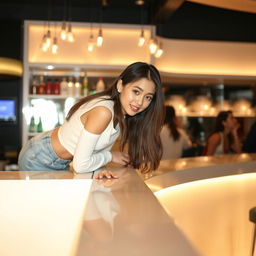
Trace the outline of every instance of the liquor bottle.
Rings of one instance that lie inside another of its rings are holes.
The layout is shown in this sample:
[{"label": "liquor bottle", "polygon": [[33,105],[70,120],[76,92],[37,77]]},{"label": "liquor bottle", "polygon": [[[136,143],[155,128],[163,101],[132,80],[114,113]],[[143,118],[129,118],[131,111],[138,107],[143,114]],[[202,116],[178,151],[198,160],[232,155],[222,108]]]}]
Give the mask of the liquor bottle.
[{"label": "liquor bottle", "polygon": [[61,92],[59,80],[57,79],[55,79],[55,82],[53,84],[53,94],[58,95],[60,95],[60,90]]},{"label": "liquor bottle", "polygon": [[73,97],[73,86],[74,88],[73,78],[71,77],[69,78],[68,87],[68,95],[69,97]]},{"label": "liquor bottle", "polygon": [[38,133],[43,132],[43,129],[41,117],[39,117],[39,122],[37,126],[37,131]]},{"label": "liquor bottle", "polygon": [[74,96],[76,97],[80,97],[81,95],[81,82],[80,84],[79,79],[78,77],[74,85]]},{"label": "liquor bottle", "polygon": [[83,80],[82,95],[86,97],[87,95],[88,97],[88,79],[86,73]]},{"label": "liquor bottle", "polygon": [[37,132],[37,125],[35,124],[35,120],[34,116],[32,116],[30,122],[29,128],[29,132],[33,133],[36,132]]},{"label": "liquor bottle", "polygon": [[105,90],[105,84],[102,77],[99,77],[99,78],[96,85],[96,90],[97,92],[101,92]]},{"label": "liquor bottle", "polygon": [[50,79],[47,79],[46,83],[45,84],[45,93],[49,95],[52,94],[52,81],[51,83]]},{"label": "liquor bottle", "polygon": [[31,83],[30,93],[34,95],[35,94],[37,94],[37,82],[35,77],[33,77],[32,84]]},{"label": "liquor bottle", "polygon": [[43,76],[40,76],[39,84],[37,92],[37,94],[45,94],[45,87],[44,80]]},{"label": "liquor bottle", "polygon": [[64,77],[61,82],[60,85],[60,89],[62,97],[63,96],[68,96],[68,83],[66,77]]}]

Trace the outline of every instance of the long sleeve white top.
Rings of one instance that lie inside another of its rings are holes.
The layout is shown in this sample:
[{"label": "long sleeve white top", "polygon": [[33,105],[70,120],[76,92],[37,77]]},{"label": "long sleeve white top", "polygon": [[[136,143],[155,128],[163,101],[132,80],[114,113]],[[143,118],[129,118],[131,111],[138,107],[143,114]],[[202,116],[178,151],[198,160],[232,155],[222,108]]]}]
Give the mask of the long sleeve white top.
[{"label": "long sleeve white top", "polygon": [[[118,137],[120,132],[119,125],[115,128],[113,122],[114,112],[113,108],[115,103],[111,100],[107,99],[107,96],[103,96],[105,97],[97,98],[88,102],[81,106],[72,116],[72,117],[61,126],[58,132],[58,136],[61,143],[63,147],[73,155],[73,166],[74,170],[78,173],[90,172],[95,170],[106,164],[112,160],[112,156],[110,151],[114,143]],[[112,118],[109,124],[105,130],[100,134],[94,134],[89,132],[85,130],[84,126],[81,120],[81,116],[85,113],[98,106],[102,106],[106,107],[110,110],[112,114]]]}]

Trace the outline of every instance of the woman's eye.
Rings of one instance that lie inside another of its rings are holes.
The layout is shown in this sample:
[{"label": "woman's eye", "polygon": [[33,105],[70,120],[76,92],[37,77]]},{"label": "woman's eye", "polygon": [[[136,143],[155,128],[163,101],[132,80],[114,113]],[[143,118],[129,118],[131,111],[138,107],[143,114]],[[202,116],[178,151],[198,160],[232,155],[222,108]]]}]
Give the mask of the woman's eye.
[{"label": "woman's eye", "polygon": [[137,90],[133,90],[134,94],[139,95],[139,91]]},{"label": "woman's eye", "polygon": [[148,101],[152,101],[152,97],[151,96],[147,96],[146,98]]}]

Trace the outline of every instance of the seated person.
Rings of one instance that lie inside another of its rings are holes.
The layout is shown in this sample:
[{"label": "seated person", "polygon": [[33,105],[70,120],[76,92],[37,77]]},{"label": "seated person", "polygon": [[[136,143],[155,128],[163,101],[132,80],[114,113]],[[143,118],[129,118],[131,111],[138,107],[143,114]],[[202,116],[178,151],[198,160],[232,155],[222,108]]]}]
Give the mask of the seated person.
[{"label": "seated person", "polygon": [[192,146],[192,145],[191,141],[186,133],[183,129],[178,127],[178,121],[176,117],[175,110],[172,106],[166,106],[166,115],[164,125],[161,131],[160,135],[163,147],[163,153],[162,160],[165,159],[176,159],[181,157],[184,149],[187,149]]},{"label": "seated person", "polygon": [[217,155],[221,155],[231,153],[241,153],[241,143],[239,138],[237,134],[237,131],[240,125],[237,121],[233,116],[232,111],[220,111],[216,119],[215,127],[213,132],[209,137],[207,141],[205,153],[206,156]]}]

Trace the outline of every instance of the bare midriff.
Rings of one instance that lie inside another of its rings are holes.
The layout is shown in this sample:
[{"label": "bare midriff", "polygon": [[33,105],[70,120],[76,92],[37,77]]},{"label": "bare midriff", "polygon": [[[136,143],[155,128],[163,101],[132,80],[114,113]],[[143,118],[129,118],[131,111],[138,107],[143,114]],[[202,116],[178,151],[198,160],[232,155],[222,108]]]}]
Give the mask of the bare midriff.
[{"label": "bare midriff", "polygon": [[54,152],[61,158],[67,160],[72,160],[73,157],[61,144],[58,137],[58,129],[60,128],[55,128],[52,133],[51,136],[51,142]]}]

